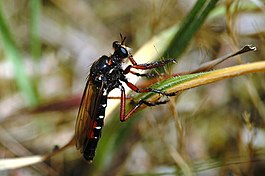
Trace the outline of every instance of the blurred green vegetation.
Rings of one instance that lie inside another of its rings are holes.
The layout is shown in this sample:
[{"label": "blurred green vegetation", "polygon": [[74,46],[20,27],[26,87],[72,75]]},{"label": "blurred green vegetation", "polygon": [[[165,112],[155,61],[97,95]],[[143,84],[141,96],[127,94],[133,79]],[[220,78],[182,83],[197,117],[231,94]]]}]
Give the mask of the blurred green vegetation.
[{"label": "blurred green vegetation", "polygon": [[[0,129],[0,158],[8,158],[50,153],[56,145],[62,146],[70,140],[74,132],[74,126],[80,99],[91,64],[100,56],[112,52],[111,44],[115,40],[119,40],[120,33],[127,37],[126,45],[132,48],[134,54],[148,41],[157,36],[167,36],[165,41],[159,37],[164,48],[160,50],[156,45],[151,43],[152,47],[137,63],[142,63],[154,52],[159,58],[178,57],[178,63],[164,68],[165,74],[175,73],[192,70],[205,62],[232,52],[247,44],[253,44],[259,49],[255,52],[231,59],[219,65],[219,68],[244,63],[264,60],[265,5],[263,1],[229,1],[208,0],[199,2],[166,0],[150,1],[130,1],[126,0],[109,1],[37,0],[1,1],[0,4]],[[80,153],[73,147],[54,157],[47,162],[24,168],[2,172],[7,175],[158,175],[171,175],[195,173],[205,175],[258,175],[265,172],[264,152],[265,140],[264,124],[265,119],[264,92],[265,87],[264,74],[259,73],[226,80],[220,82],[186,91],[171,100],[169,104],[143,109],[125,123],[119,123],[118,107],[107,117],[105,126],[93,164],[89,165],[83,161]],[[145,78],[138,85],[148,82]],[[135,98],[135,92],[129,95]]]}]

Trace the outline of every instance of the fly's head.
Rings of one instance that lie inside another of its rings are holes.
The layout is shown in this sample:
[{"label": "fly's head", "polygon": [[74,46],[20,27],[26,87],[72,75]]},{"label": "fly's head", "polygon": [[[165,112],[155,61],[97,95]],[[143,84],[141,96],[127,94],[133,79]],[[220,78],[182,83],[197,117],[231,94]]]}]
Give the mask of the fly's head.
[{"label": "fly's head", "polygon": [[131,49],[130,48],[125,46],[124,44],[123,46],[124,41],[123,39],[122,43],[118,42],[119,41],[114,41],[113,44],[114,52],[112,56],[112,58],[113,62],[119,64],[117,63],[121,63],[125,61],[123,60],[128,57],[130,54]]}]

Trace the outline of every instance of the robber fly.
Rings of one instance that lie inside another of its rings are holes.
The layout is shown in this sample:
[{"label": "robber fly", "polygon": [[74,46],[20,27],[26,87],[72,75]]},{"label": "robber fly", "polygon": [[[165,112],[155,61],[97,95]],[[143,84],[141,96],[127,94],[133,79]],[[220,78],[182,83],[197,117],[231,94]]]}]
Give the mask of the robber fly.
[{"label": "robber fly", "polygon": [[[92,162],[98,142],[101,136],[102,128],[104,124],[105,112],[109,92],[116,88],[119,88],[121,92],[121,96],[118,98],[121,100],[120,109],[120,121],[126,121],[142,104],[146,104],[148,106],[152,106],[165,103],[166,102],[148,102],[141,100],[126,114],[125,107],[126,100],[125,89],[122,84],[122,82],[126,83],[129,88],[138,93],[151,92],[159,93],[168,96],[172,96],[173,94],[166,93],[159,90],[155,90],[151,88],[140,89],[136,86],[128,81],[125,74],[131,73],[140,76],[148,76],[148,74],[142,74],[132,71],[131,68],[145,70],[163,66],[168,63],[175,62],[175,59],[167,59],[167,60],[144,64],[137,64],[130,52],[130,48],[126,47],[124,44],[126,37],[121,37],[121,42],[114,41],[112,45],[114,50],[113,54],[109,56],[104,55],[102,56],[92,64],[86,85],[83,94],[76,121],[75,133],[76,147],[82,153],[85,160]],[[125,69],[122,69],[122,65],[128,58],[132,65],[127,66]]]}]

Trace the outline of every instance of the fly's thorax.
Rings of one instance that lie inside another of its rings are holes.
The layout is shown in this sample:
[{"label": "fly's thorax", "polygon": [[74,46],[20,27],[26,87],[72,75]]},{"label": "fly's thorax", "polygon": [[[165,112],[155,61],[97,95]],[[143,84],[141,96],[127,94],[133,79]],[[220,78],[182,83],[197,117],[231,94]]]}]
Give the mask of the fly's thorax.
[{"label": "fly's thorax", "polygon": [[89,79],[96,85],[97,85],[101,86],[102,82],[103,82],[107,80],[106,76],[110,71],[112,69],[111,58],[105,55],[103,55],[96,61],[92,64],[90,71]]},{"label": "fly's thorax", "polygon": [[110,69],[112,64],[111,63],[111,58],[105,55],[104,55],[102,56],[98,59],[98,60],[93,63],[91,68],[90,70],[90,74],[93,76],[99,75],[107,73]]},{"label": "fly's thorax", "polygon": [[124,72],[120,65],[115,65],[114,68],[112,64],[111,66],[107,67],[109,68],[106,73],[98,72],[94,71],[92,75],[89,76],[89,77],[95,86],[100,87],[102,84],[103,83],[109,91],[110,91],[115,88],[118,88],[121,83],[120,82],[121,78],[122,80],[124,76],[123,72]]}]

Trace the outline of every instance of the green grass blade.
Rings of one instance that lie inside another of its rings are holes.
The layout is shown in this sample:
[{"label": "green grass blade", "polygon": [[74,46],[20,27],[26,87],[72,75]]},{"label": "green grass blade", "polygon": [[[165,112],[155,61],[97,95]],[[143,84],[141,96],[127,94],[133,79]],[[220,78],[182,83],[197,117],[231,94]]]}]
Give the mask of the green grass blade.
[{"label": "green grass blade", "polygon": [[187,16],[183,21],[182,24],[176,34],[172,39],[163,55],[163,57],[167,58],[168,56],[173,57],[179,57],[185,50],[193,37],[200,28],[204,22],[208,15],[213,9],[218,1],[219,0],[213,0],[203,1],[199,0],[194,6],[193,8]]},{"label": "green grass blade", "polygon": [[[222,80],[227,78],[231,78],[237,76],[243,75],[244,74],[260,72],[265,72],[265,61],[260,61],[262,62],[259,62],[244,64],[230,67],[212,71],[178,76],[163,80],[160,82],[156,83],[151,86],[154,89],[156,89],[164,91],[170,93],[175,92],[179,92],[192,88]],[[161,97],[163,95],[161,95],[149,92],[151,93],[146,93],[140,94],[137,98],[136,96],[136,101],[141,99],[152,102],[155,101]]]},{"label": "green grass blade", "polygon": [[30,0],[30,4],[29,2],[30,8],[30,36],[31,40],[30,42],[31,50],[31,54],[34,59],[39,59],[41,54],[40,34],[40,28],[39,30],[40,22],[41,2],[40,0],[39,0]]},{"label": "green grass blade", "polygon": [[1,8],[0,9],[0,31],[2,39],[1,41],[2,41],[4,47],[4,51],[7,58],[11,62],[15,76],[15,79],[19,89],[20,89],[26,99],[27,103],[30,105],[36,105],[37,103],[37,98],[31,83],[25,71],[24,65],[22,61],[22,57],[20,52],[15,43],[11,35],[10,29],[8,27]]}]

